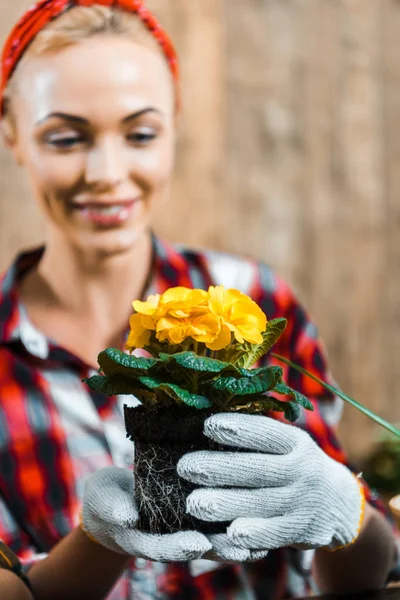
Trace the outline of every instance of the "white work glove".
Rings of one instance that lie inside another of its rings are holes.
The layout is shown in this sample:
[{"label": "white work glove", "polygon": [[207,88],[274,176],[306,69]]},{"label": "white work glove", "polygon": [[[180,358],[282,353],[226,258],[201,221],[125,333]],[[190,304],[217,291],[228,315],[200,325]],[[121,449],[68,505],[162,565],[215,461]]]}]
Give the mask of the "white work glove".
[{"label": "white work glove", "polygon": [[114,467],[108,467],[100,470],[89,477],[86,483],[81,519],[81,527],[86,534],[96,542],[117,553],[163,562],[185,561],[202,557],[205,553],[211,549],[211,544],[204,535],[195,531],[181,532],[163,535],[143,533],[135,528],[138,518],[138,511],[134,501],[134,478],[132,472],[122,468]]},{"label": "white work glove", "polygon": [[184,455],[180,460],[177,468],[180,476],[200,486],[187,497],[187,512],[204,521],[232,521],[225,534],[208,536],[214,548],[205,556],[218,560],[232,560],[236,549],[251,551],[247,560],[253,560],[265,555],[269,549],[291,546],[303,548],[327,547],[333,549],[350,544],[358,535],[363,518],[364,496],[357,478],[343,465],[335,461],[322,451],[307,433],[295,426],[285,424],[264,416],[223,413],[208,418],[205,423],[204,434],[218,443],[250,451],[198,451]]}]

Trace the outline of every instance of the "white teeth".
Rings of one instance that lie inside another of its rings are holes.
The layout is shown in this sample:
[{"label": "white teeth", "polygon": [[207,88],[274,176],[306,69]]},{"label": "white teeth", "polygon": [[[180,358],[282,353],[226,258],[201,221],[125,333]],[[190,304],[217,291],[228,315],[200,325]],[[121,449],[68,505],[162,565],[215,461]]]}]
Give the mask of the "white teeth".
[{"label": "white teeth", "polygon": [[123,206],[121,205],[117,205],[113,206],[97,207],[95,209],[91,209],[98,213],[100,213],[106,215],[115,215],[119,213],[123,208]]}]

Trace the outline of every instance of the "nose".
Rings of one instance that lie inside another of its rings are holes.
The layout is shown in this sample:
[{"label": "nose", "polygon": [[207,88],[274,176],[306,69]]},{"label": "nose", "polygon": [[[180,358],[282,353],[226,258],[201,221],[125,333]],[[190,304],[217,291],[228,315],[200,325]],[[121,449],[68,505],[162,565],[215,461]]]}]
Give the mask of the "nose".
[{"label": "nose", "polygon": [[126,175],[124,165],[123,152],[119,145],[117,140],[106,138],[99,142],[91,148],[87,155],[85,178],[87,184],[91,186],[106,188],[113,187],[125,179]]}]

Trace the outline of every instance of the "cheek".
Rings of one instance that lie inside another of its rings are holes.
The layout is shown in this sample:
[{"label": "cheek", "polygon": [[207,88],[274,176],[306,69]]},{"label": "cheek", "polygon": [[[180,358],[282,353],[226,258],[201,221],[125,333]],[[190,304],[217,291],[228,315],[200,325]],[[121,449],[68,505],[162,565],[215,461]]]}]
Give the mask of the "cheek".
[{"label": "cheek", "polygon": [[174,164],[174,148],[173,144],[160,144],[159,147],[142,152],[140,156],[136,160],[132,159],[130,170],[132,176],[142,180],[142,185],[150,191],[157,193],[162,191],[169,183],[171,178]]},{"label": "cheek", "polygon": [[38,192],[47,195],[54,195],[71,193],[79,183],[82,177],[84,160],[81,157],[74,155],[55,156],[48,153],[36,152],[30,155],[26,165],[32,182]]}]

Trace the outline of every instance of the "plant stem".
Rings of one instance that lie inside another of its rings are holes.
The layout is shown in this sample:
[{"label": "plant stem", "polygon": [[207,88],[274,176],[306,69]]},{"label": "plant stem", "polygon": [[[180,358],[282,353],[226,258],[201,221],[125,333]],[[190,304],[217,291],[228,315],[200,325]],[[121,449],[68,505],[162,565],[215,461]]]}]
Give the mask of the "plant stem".
[{"label": "plant stem", "polygon": [[272,356],[301,373],[309,377],[317,382],[325,388],[356,408],[361,412],[399,438],[400,438],[400,430],[368,409],[364,406],[344,393],[310,373],[306,370],[286,358],[274,353],[271,353]]}]

